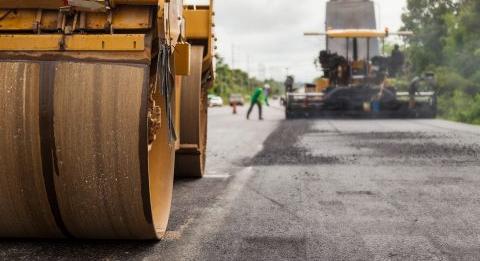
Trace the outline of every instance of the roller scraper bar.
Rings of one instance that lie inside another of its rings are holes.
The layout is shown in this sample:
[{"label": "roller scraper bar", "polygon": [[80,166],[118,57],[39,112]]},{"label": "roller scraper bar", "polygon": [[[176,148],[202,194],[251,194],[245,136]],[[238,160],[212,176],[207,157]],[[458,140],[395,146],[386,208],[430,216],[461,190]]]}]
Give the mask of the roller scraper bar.
[{"label": "roller scraper bar", "polygon": [[[145,37],[150,33],[156,21],[152,18],[156,17],[159,29],[158,36],[174,44],[181,31],[180,26],[182,19],[180,1],[152,0],[19,0],[0,0],[0,51],[25,51],[29,52],[54,51],[96,51],[115,52],[119,51],[136,52],[142,52],[147,49]],[[173,8],[169,7],[168,10],[174,10],[164,17],[167,6],[176,6]]]},{"label": "roller scraper bar", "polygon": [[[0,8],[13,9],[58,9],[62,7],[67,6],[72,3],[87,2],[91,2],[103,4],[105,3],[105,0],[96,1],[88,0],[2,0],[0,3]],[[161,2],[164,2],[164,0],[110,0],[109,2],[111,6],[120,5],[157,5]]]}]

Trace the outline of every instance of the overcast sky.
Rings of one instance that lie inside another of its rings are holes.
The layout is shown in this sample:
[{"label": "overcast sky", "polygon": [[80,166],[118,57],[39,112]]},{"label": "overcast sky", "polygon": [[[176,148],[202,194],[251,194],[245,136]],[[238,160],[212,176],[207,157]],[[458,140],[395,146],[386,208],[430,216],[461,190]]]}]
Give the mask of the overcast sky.
[{"label": "overcast sky", "polygon": [[[313,61],[320,50],[324,48],[324,39],[304,37],[302,32],[309,31],[323,31],[325,20],[325,0],[215,0],[216,17],[215,18],[218,52],[229,65],[242,69],[259,78],[272,77],[279,80],[283,80],[287,72],[294,75],[298,81],[311,81],[321,73],[313,66]],[[401,25],[401,14],[406,4],[406,0],[375,0],[377,8],[380,14],[379,28],[389,27],[391,31],[397,31]],[[189,0],[186,2],[197,3],[208,2],[208,0]]]}]

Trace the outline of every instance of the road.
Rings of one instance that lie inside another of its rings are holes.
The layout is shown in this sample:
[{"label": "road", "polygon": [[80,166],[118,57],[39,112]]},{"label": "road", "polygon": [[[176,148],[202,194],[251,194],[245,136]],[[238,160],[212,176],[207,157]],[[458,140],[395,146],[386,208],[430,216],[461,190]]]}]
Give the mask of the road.
[{"label": "road", "polygon": [[326,260],[480,260],[480,128],[467,125],[438,120],[303,120],[284,121],[281,109],[275,106],[266,110],[266,121],[245,120],[243,107],[239,115],[233,116],[227,107],[210,109],[208,166],[207,176],[201,180],[181,180],[175,182],[173,211],[166,239],[160,242],[72,241],[6,240],[0,241],[0,259],[46,259],[50,260],[91,259],[120,260]]}]

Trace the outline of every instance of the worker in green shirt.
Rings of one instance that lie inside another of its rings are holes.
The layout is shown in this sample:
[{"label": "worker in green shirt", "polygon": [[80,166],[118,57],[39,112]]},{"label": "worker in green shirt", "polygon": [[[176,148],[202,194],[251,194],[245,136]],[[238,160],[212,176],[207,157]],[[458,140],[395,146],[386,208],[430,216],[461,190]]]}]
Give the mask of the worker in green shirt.
[{"label": "worker in green shirt", "polygon": [[247,119],[249,119],[252,111],[255,105],[257,105],[259,110],[259,119],[263,121],[262,111],[262,107],[265,102],[269,107],[267,95],[266,96],[265,91],[269,87],[267,84],[263,87],[259,87],[254,90],[251,97],[251,104],[247,114]]}]

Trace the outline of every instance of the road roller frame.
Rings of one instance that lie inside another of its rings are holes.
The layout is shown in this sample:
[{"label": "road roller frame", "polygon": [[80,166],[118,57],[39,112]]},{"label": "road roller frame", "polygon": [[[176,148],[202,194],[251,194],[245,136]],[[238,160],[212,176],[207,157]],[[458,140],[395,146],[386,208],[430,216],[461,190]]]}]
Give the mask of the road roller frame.
[{"label": "road roller frame", "polygon": [[189,43],[193,45],[202,46],[204,49],[202,71],[206,75],[204,78],[209,89],[213,83],[215,72],[215,56],[216,42],[214,16],[215,18],[214,5],[214,1],[210,0],[210,5],[187,5],[184,10],[185,24],[186,22],[185,33],[186,37]]},{"label": "road roller frame", "polygon": [[207,5],[185,5],[184,10],[186,39],[192,46],[191,75],[184,77],[182,87],[180,115],[181,115],[180,126],[180,141],[179,148],[176,154],[175,176],[178,178],[199,178],[203,177],[205,173],[207,138],[208,98],[208,89],[212,86],[215,74],[214,55],[215,45],[213,0]]},{"label": "road roller frame", "polygon": [[170,211],[175,160],[175,139],[178,135],[179,93],[182,77],[175,74],[175,67],[189,68],[190,52],[184,36],[183,2],[177,0],[0,0],[0,126],[0,233],[0,237],[68,238],[101,239],[160,239],[165,233]]}]

